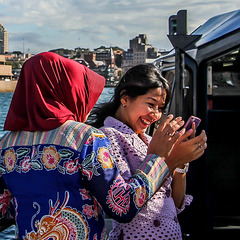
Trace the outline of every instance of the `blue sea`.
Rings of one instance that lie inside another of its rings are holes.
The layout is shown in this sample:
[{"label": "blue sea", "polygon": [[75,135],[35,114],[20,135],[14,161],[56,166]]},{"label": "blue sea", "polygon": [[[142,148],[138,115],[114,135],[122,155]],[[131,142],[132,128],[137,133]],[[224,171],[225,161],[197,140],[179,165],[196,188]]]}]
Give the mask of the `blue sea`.
[{"label": "blue sea", "polygon": [[[7,115],[8,110],[10,105],[13,94],[14,93],[0,93],[0,137],[2,137],[3,136],[5,132],[3,130],[5,119]],[[114,88],[104,88],[104,89],[97,103],[97,104],[107,102],[110,100],[113,94],[114,90]],[[15,239],[15,228],[16,227],[12,226],[11,227],[7,229],[0,233],[0,240],[11,240]]]},{"label": "blue sea", "polygon": [[3,129],[4,124],[5,120],[10,104],[13,94],[14,93],[0,93],[0,137],[4,134]]}]

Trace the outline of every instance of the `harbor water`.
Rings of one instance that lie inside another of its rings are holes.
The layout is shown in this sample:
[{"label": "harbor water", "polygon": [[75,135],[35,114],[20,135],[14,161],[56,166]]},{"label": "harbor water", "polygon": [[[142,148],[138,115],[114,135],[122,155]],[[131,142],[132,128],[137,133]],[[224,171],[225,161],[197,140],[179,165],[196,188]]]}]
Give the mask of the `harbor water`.
[{"label": "harbor water", "polygon": [[5,93],[0,93],[0,136],[1,138],[4,133],[3,130],[5,120],[10,104],[13,94],[14,93],[8,92]]},{"label": "harbor water", "polygon": [[[0,137],[2,137],[5,133],[3,130],[5,119],[7,115],[8,110],[10,105],[13,94],[8,92],[6,93],[0,93]],[[113,94],[114,90],[114,88],[104,88],[104,89],[97,103],[97,104],[107,102],[110,100]],[[13,226],[9,228],[0,233],[0,240],[11,240],[15,239],[15,227]]]}]

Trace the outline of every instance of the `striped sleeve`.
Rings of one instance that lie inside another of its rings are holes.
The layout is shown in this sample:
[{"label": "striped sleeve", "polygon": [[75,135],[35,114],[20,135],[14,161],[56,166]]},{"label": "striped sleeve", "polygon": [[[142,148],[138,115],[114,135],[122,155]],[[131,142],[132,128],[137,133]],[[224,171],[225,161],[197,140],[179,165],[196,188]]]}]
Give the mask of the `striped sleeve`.
[{"label": "striped sleeve", "polygon": [[140,176],[146,180],[151,188],[149,194],[150,192],[150,195],[154,194],[157,189],[163,184],[169,174],[169,170],[167,165],[164,160],[166,159],[154,154],[148,154],[147,156],[136,173],[136,175]]}]

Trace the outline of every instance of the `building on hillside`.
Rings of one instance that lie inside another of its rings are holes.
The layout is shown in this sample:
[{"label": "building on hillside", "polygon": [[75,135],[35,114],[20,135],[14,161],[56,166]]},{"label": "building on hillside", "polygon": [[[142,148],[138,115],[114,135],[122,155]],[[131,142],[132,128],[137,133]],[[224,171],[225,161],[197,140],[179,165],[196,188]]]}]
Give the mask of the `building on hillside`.
[{"label": "building on hillside", "polygon": [[101,68],[106,66],[105,62],[104,61],[100,61],[92,60],[93,61],[88,61],[89,65],[90,68],[93,69],[100,67],[101,67]]},{"label": "building on hillside", "polygon": [[0,55],[0,80],[7,81],[13,80],[12,79],[12,66],[10,65],[5,65],[6,62],[5,57],[4,55]]},{"label": "building on hillside", "polygon": [[96,54],[96,60],[99,61],[108,61],[109,58],[110,48],[97,48],[99,49],[95,49],[94,53]]},{"label": "building on hillside", "polygon": [[76,58],[73,60],[87,67],[89,67],[89,63],[83,58]]},{"label": "building on hillside", "polygon": [[9,41],[9,37],[8,32],[1,22],[0,23],[0,54],[4,54],[8,52]]},{"label": "building on hillside", "polygon": [[133,39],[129,41],[130,50],[131,49],[133,49],[134,51],[138,51],[145,52],[146,50],[147,45],[148,47],[148,40],[146,34],[139,34],[139,36],[137,36]]},{"label": "building on hillside", "polygon": [[[146,34],[139,34],[139,36],[137,36],[133,39],[129,41],[129,48],[125,53],[124,51],[122,62],[122,68],[123,72],[125,72],[130,68],[134,66],[139,64],[143,64],[149,62],[151,62],[159,56],[158,51],[158,49],[151,46],[153,45],[149,44],[148,45],[148,40]],[[152,61],[150,60],[148,59],[152,59]]]},{"label": "building on hillside", "polygon": [[87,62],[91,63],[89,62],[96,61],[96,53],[90,51],[86,53],[84,53],[84,58]]},{"label": "building on hillside", "polygon": [[84,54],[84,59],[89,63],[89,67],[96,72],[105,77],[106,81],[106,86],[114,86],[119,78],[120,70],[116,65],[115,62],[115,55],[119,55],[120,56],[122,54],[123,50],[118,49],[114,51],[112,47],[107,48],[102,46],[102,47],[96,49],[95,48],[93,52],[89,52]]}]

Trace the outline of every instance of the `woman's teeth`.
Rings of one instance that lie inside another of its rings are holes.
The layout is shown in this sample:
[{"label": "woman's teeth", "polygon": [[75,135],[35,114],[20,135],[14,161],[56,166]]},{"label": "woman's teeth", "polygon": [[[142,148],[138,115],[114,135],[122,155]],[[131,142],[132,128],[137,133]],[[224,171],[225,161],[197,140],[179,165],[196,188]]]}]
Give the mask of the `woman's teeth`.
[{"label": "woman's teeth", "polygon": [[141,118],[142,122],[147,125],[150,125],[152,123],[150,121],[145,119]]}]

